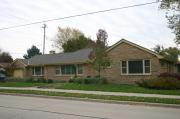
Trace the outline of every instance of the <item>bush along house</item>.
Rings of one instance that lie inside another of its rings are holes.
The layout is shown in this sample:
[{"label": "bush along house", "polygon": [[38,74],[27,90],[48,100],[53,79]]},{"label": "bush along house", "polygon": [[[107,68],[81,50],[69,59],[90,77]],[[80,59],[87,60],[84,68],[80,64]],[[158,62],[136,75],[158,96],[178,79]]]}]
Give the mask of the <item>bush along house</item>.
[{"label": "bush along house", "polygon": [[[161,73],[168,72],[172,73],[176,73],[178,69],[176,65],[164,59],[163,56],[159,55],[152,51],[148,49],[124,39],[123,39],[118,42],[107,49],[106,52],[111,61],[110,66],[102,71],[101,75],[107,78],[108,82],[115,83],[133,83],[139,80],[144,79],[146,80],[156,77]],[[28,77],[35,78],[43,78],[48,79],[68,81],[72,77],[77,76],[79,77],[96,76],[97,72],[93,68],[92,63],[94,58],[91,57],[93,50],[94,49],[89,48],[83,49],[74,52],[64,53],[60,53],[54,54],[56,53],[35,56],[29,59],[17,59],[10,65],[13,69],[13,77],[28,78]]]}]

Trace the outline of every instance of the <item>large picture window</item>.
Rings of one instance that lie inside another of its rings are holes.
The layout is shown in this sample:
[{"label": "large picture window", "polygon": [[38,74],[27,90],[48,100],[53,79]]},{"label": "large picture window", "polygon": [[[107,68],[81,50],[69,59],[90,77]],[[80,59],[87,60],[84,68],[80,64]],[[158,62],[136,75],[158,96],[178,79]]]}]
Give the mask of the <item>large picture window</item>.
[{"label": "large picture window", "polygon": [[138,73],[143,73],[143,61],[141,60],[139,61],[128,61],[128,66],[129,72],[130,74],[135,73],[133,74]]},{"label": "large picture window", "polygon": [[57,66],[55,69],[55,71],[56,75],[67,75],[78,74],[82,74],[83,73],[83,69],[82,65],[78,64],[79,65],[65,65]]},{"label": "large picture window", "polygon": [[61,68],[61,73],[62,75],[67,74],[75,74],[76,70],[74,65],[62,65]]},{"label": "large picture window", "polygon": [[126,61],[123,61],[121,62],[121,66],[122,74],[130,74],[128,75],[135,74],[150,74],[150,60],[130,60]]},{"label": "large picture window", "polygon": [[32,70],[32,75],[35,76],[42,76],[44,73],[44,71],[43,67],[33,67]]}]

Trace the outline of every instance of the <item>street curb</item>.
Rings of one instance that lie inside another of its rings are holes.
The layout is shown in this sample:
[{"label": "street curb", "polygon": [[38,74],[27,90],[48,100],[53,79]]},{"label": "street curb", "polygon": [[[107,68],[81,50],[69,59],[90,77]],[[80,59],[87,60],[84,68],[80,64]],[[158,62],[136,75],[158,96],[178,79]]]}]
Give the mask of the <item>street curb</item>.
[{"label": "street curb", "polygon": [[70,97],[58,96],[50,96],[44,95],[28,94],[12,93],[6,93],[0,92],[0,95],[10,95],[17,96],[32,97],[46,98],[53,99],[71,100],[78,101],[96,102],[101,103],[117,104],[132,105],[137,105],[146,106],[161,107],[173,108],[177,108],[180,109],[180,105],[172,104],[155,103],[140,102],[130,101],[124,101],[108,100],[99,99],[83,98]]}]

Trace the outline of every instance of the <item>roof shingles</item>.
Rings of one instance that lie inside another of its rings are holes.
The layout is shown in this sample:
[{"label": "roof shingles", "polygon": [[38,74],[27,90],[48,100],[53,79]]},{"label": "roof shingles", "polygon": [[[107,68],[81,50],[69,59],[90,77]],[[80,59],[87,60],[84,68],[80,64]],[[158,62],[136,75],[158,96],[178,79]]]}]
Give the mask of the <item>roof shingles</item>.
[{"label": "roof shingles", "polygon": [[90,60],[89,57],[89,56],[92,51],[92,49],[90,48],[85,49],[79,50],[75,52],[63,53],[53,54],[37,55],[25,61],[24,62],[28,65],[39,65],[60,64],[65,64],[80,63],[88,62]]}]

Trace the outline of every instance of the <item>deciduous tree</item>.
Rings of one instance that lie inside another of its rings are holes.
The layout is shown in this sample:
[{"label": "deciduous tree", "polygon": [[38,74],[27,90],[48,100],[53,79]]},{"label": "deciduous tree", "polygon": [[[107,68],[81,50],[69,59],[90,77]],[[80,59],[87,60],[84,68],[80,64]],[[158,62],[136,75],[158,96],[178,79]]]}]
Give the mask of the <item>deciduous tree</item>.
[{"label": "deciduous tree", "polygon": [[175,39],[174,39],[176,44],[180,44],[180,0],[162,0],[161,3],[160,8],[163,9],[167,10],[166,15],[166,17],[168,21],[169,26],[168,26],[171,30],[172,28],[172,30],[175,35]]},{"label": "deciduous tree", "polygon": [[68,27],[64,28],[58,27],[58,32],[56,36],[57,36],[55,40],[54,41],[54,46],[61,50],[62,49],[64,44],[68,42],[70,40],[78,39],[80,36],[84,35],[80,30],[73,28]]},{"label": "deciduous tree", "polygon": [[80,49],[87,48],[92,48],[94,46],[95,42],[91,40],[91,39],[86,37],[83,35],[79,36],[78,38],[74,39],[74,38],[69,40],[65,43],[62,45],[62,47],[65,53],[66,52],[72,52],[76,51]]},{"label": "deciduous tree", "polygon": [[110,61],[109,57],[108,57],[106,52],[107,44],[107,40],[108,36],[106,31],[104,29],[102,32],[102,29],[100,29],[97,34],[97,38],[95,48],[94,46],[94,51],[95,59],[93,63],[93,66],[96,71],[97,71],[99,76],[101,76],[101,71],[105,69],[110,65]]},{"label": "deciduous tree", "polygon": [[178,48],[174,47],[165,48],[162,46],[158,45],[154,48],[153,48],[155,52],[163,56],[164,56],[165,59],[172,62],[176,63],[178,60],[178,55],[180,55],[180,50]]}]

